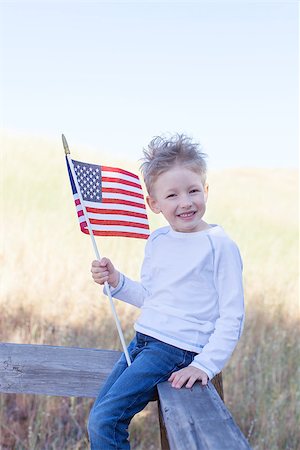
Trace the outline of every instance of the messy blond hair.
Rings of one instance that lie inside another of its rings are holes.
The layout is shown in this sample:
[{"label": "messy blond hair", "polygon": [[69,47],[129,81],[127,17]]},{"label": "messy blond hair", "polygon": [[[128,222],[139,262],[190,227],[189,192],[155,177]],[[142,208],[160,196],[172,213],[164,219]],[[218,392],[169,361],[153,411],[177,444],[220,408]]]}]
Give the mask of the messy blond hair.
[{"label": "messy blond hair", "polygon": [[153,184],[161,173],[165,172],[175,165],[182,165],[200,174],[203,185],[205,184],[207,167],[205,159],[207,155],[200,151],[200,144],[192,142],[191,138],[183,134],[177,134],[169,138],[158,136],[152,139],[148,146],[148,148],[143,150],[144,156],[141,160],[142,162],[140,169],[143,175],[147,190],[149,195]]}]

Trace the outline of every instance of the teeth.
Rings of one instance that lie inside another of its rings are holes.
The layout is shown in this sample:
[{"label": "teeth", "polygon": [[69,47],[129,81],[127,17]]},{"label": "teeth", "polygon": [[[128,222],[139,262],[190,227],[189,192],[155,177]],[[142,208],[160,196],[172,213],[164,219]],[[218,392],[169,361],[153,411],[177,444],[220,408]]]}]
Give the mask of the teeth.
[{"label": "teeth", "polygon": [[193,215],[195,213],[193,212],[189,213],[186,213],[180,214],[180,217],[189,217]]}]

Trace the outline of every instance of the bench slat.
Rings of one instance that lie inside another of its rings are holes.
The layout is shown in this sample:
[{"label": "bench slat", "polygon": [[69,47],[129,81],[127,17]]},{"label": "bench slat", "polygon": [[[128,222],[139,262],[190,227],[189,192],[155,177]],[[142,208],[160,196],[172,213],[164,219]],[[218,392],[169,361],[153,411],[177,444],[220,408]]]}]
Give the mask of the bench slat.
[{"label": "bench slat", "polygon": [[250,446],[236,424],[230,413],[225,406],[211,382],[205,387],[198,383],[195,384],[192,389],[183,388],[179,390],[172,388],[170,383],[166,382],[158,384],[158,390],[160,402],[160,406],[167,433],[170,450],[182,450],[186,449],[193,450],[249,450]]},{"label": "bench slat", "polygon": [[99,389],[110,373],[121,353],[116,351],[81,348],[63,347],[42,345],[0,343],[0,392],[11,393],[27,393],[58,396],[91,397],[96,397]]}]

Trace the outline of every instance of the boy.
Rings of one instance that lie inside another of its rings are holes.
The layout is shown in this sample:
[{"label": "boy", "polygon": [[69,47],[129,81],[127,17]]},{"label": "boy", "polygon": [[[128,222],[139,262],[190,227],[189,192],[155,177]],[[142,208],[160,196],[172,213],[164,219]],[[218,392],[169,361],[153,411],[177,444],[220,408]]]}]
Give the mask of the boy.
[{"label": "boy", "polygon": [[114,297],[141,308],[141,313],[135,325],[136,335],[128,348],[132,363],[128,368],[124,354],[118,361],[93,406],[89,421],[89,433],[92,450],[129,449],[128,426],[133,416],[144,408],[154,396],[158,382],[169,380],[174,388],[191,387],[198,379],[204,385],[224,367],[239,340],[243,326],[244,316],[242,277],[242,264],[238,248],[219,225],[210,225],[203,220],[208,193],[205,156],[189,138],[183,135],[177,135],[169,140],[158,137],[150,143],[141,167],[148,193],[146,200],[152,211],[157,214],[162,213],[170,225],[152,232],[146,244],[140,283],[131,280],[117,271],[111,261],[106,258],[93,262],[91,271],[95,282],[101,284],[107,281]]}]

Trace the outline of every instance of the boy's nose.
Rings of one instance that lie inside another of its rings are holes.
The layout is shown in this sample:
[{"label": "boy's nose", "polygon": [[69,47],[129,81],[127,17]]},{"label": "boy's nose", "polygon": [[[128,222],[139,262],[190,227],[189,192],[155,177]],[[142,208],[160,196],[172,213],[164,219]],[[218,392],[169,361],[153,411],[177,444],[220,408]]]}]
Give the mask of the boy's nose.
[{"label": "boy's nose", "polygon": [[192,202],[189,196],[187,195],[183,196],[182,196],[180,200],[180,206],[184,208],[187,208],[191,206],[192,204]]}]

